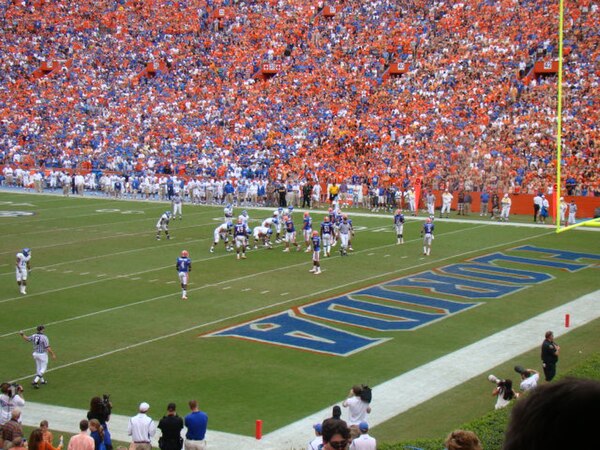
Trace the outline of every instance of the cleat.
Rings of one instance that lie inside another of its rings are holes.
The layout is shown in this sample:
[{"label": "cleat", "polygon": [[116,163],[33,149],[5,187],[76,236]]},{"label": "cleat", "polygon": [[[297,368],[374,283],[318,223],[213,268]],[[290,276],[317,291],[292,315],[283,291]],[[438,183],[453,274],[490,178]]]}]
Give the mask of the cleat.
[{"label": "cleat", "polygon": [[38,383],[32,382],[32,387],[35,389],[39,389],[39,387],[40,387]]},{"label": "cleat", "polygon": [[321,271],[316,271],[315,270],[314,275],[318,275],[321,274]]},{"label": "cleat", "polygon": [[317,272],[316,271],[316,269],[314,268],[308,271],[311,273]]},{"label": "cleat", "polygon": [[182,300],[186,300],[189,298],[186,296],[182,296]]},{"label": "cleat", "polygon": [[246,259],[246,255],[243,254],[241,257],[242,259]]},{"label": "cleat", "polygon": [[156,237],[156,240],[161,240],[161,238],[160,237]]},{"label": "cleat", "polygon": [[214,253],[214,249],[212,247],[210,250],[210,253]]},{"label": "cleat", "polygon": [[298,252],[301,251],[301,247],[299,246],[297,247],[296,248],[297,253]]},{"label": "cleat", "polygon": [[289,248],[285,248],[287,249],[282,250],[282,252],[289,252],[290,251]]},{"label": "cleat", "polygon": [[238,254],[237,253],[236,257],[239,261],[240,259],[240,255]]},{"label": "cleat", "polygon": [[353,251],[355,250],[351,247],[349,247],[348,249],[349,251]]},{"label": "cleat", "polygon": [[307,253],[311,252],[311,249],[309,248],[308,247],[305,251],[305,253]]},{"label": "cleat", "polygon": [[45,380],[44,380],[40,382],[41,385],[45,385],[49,383]]}]

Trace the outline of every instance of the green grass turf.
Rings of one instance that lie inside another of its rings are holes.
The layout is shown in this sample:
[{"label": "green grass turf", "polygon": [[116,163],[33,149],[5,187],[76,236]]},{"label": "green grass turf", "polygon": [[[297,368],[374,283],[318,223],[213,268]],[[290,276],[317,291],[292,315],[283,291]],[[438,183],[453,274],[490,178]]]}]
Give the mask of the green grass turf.
[{"label": "green grass turf", "polygon": [[[432,256],[423,259],[419,232],[422,222],[410,219],[405,227],[405,246],[396,246],[390,218],[354,217],[355,226],[366,227],[354,238],[354,254],[346,258],[323,258],[324,273],[318,277],[309,274],[310,253],[281,253],[281,249],[250,251],[246,261],[238,261],[220,246],[214,254],[208,253],[213,231],[222,216],[222,208],[184,206],[184,221],[171,221],[172,240],[155,241],[155,225],[166,204],[0,193],[0,210],[33,210],[34,216],[0,219],[0,302],[3,312],[0,319],[0,353],[11,356],[11,365],[3,365],[1,379],[20,379],[33,373],[30,347],[15,334],[44,322],[58,359],[50,362],[49,388],[28,393],[28,400],[86,409],[90,396],[111,392],[116,414],[131,414],[142,399],[158,406],[197,398],[211,417],[211,429],[253,435],[255,419],[263,419],[266,433],[340,400],[357,381],[374,385],[598,288],[598,268],[571,273],[547,269],[556,279],[498,300],[482,301],[480,306],[414,331],[390,333],[360,330],[366,336],[393,338],[385,343],[346,358],[327,356],[228,338],[201,338],[202,334],[297,306],[413,273],[526,244],[577,251],[600,252],[597,233],[577,231],[559,234],[544,228],[497,227],[484,220],[466,224],[437,221]],[[27,296],[20,297],[14,279],[14,254],[25,245],[32,248],[32,266]],[[194,263],[188,301],[182,303],[174,263],[183,248],[189,250]],[[253,227],[271,212],[249,209]],[[313,221],[320,222],[324,214],[313,212]],[[464,414],[478,413],[479,404]],[[422,437],[430,427],[421,424]],[[295,213],[297,226],[301,214]]]}]

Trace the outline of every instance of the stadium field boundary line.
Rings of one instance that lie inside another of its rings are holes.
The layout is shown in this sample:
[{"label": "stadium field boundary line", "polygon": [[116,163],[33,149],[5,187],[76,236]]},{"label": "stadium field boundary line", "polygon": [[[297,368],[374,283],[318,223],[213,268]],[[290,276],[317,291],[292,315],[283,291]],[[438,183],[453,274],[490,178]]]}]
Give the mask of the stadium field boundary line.
[{"label": "stadium field boundary line", "polygon": [[[87,192],[84,196],[72,196],[66,197],[58,193],[45,192],[41,194],[33,192],[22,192],[4,187],[0,187],[0,193],[8,193],[22,195],[49,196],[54,196],[64,198],[71,198],[125,202],[135,202],[147,204],[170,204],[169,200],[149,199],[109,198]],[[503,222],[478,219],[475,217],[479,217],[474,212],[473,216],[475,220],[459,218],[445,218],[435,217],[435,221],[446,222],[465,223],[469,224],[480,223],[486,223],[496,226],[511,226],[542,229],[555,229],[555,225],[551,224],[541,224],[518,222]],[[342,208],[342,213],[346,213],[353,216],[361,217],[384,218],[389,219],[393,217],[393,211],[388,213],[368,212],[351,208]],[[239,205],[233,204],[234,208],[270,211],[276,210],[279,206],[259,206]],[[299,212],[308,212],[318,214],[326,214],[328,206],[323,209],[315,209],[295,208],[294,211]],[[189,202],[184,202],[183,206],[191,206],[215,208],[222,208],[225,204],[193,204]],[[416,216],[404,215],[408,221],[417,220],[421,221],[429,217],[423,210],[419,210],[421,215]],[[591,228],[580,227],[575,230],[600,232],[600,230]]]},{"label": "stadium field boundary line", "polygon": [[[56,325],[111,312],[122,309],[156,301],[175,296],[180,296],[179,291],[159,296],[109,308],[47,323],[44,325]],[[216,283],[210,283],[194,288],[188,289],[188,292],[194,292],[212,287],[216,287],[232,283],[236,283],[246,279],[278,271],[292,269],[309,264],[309,261],[302,262],[265,271],[258,273],[254,273]],[[430,263],[424,263],[418,265],[369,277],[362,280],[356,280],[350,283],[334,287],[315,293],[309,294],[283,302],[262,307],[254,311],[250,311],[246,313],[239,313],[242,315],[261,311],[268,308],[309,297],[313,295],[320,295],[329,291],[357,283],[391,275],[397,273],[410,269],[423,266]],[[125,277],[119,276],[95,280],[77,285],[79,287],[106,281],[122,278],[128,278],[138,274],[131,274]],[[362,250],[356,251],[357,254],[375,249],[377,250],[396,246],[396,244],[388,244],[388,245]],[[0,335],[0,339],[17,334],[20,330],[10,332]],[[232,256],[231,254],[225,254],[210,258],[200,261],[205,261],[217,258]],[[446,233],[446,235],[466,231],[466,229],[461,229]],[[236,318],[240,315],[235,315],[222,320],[227,320]],[[342,256],[336,255],[328,259],[336,259]],[[30,327],[22,330],[32,330],[36,327]],[[436,261],[442,261],[452,257],[448,257]],[[52,290],[45,293],[52,293],[58,290]],[[1,303],[12,299],[3,299]],[[416,241],[421,240],[419,237],[413,240]],[[17,297],[13,299],[21,299],[24,297]],[[204,327],[206,325],[201,325],[196,328]],[[161,270],[165,268],[146,271]],[[476,251],[466,253],[471,253]]]},{"label": "stadium field boundary line", "polygon": [[[338,289],[347,288],[353,285],[387,277],[435,263],[441,263],[451,259],[463,257],[477,252],[490,250],[497,247],[508,246],[523,241],[532,239],[531,236],[513,241],[466,252],[460,254],[437,259],[431,259],[426,262],[381,274],[374,275],[364,278],[299,296],[231,315],[193,326],[122,347],[48,369],[48,373],[98,359],[145,345],[200,329],[216,325],[231,320],[258,313],[311,297],[319,296]],[[179,291],[150,299],[145,299],[135,303],[140,304],[180,294]],[[217,287],[232,282],[232,280],[204,285],[193,289],[195,291],[209,287]],[[266,273],[293,268],[300,265],[305,265],[309,262],[303,262],[293,265],[262,272]],[[108,312],[108,310],[89,313],[78,318],[84,318]],[[30,374],[16,378],[11,381],[21,381],[32,377],[36,374]],[[77,318],[72,318],[45,324],[54,325],[70,321],[77,320]],[[246,278],[258,276],[256,274],[249,274],[234,280],[238,282]],[[133,305],[129,304],[110,308],[111,311],[120,309]],[[0,336],[5,337],[17,334],[17,331]]]},{"label": "stadium field boundary line", "polygon": [[[393,378],[373,387],[373,410],[368,419],[370,426],[374,427],[475,377],[485,373],[497,366],[539,346],[541,337],[550,325],[561,323],[566,311],[571,313],[572,320],[569,328],[553,327],[555,336],[560,337],[600,317],[600,309],[596,307],[600,299],[600,289],[519,323]],[[260,440],[247,436],[208,429],[206,436],[208,445],[219,450],[263,450],[304,449],[313,436],[312,425],[329,417],[333,404],[323,409],[267,434]],[[29,426],[36,426],[43,420],[50,420],[53,429],[76,434],[78,421],[86,415],[86,410],[37,403],[28,401],[23,423]],[[129,442],[130,438],[127,434],[128,416],[113,414],[110,421],[110,428],[113,439]],[[156,447],[158,441],[155,437],[152,445]],[[335,403],[340,405],[344,398]],[[343,410],[345,419],[348,411]]]}]

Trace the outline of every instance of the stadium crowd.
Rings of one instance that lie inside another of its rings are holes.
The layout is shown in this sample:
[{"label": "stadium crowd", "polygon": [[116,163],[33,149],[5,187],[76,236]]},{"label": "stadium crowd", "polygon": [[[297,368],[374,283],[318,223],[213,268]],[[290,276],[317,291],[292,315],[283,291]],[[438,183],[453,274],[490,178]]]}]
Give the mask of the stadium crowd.
[{"label": "stadium crowd", "polygon": [[[556,77],[532,77],[529,72],[536,61],[552,61],[557,55],[558,3],[534,0],[465,0],[461,2],[422,0],[331,1],[336,14],[326,18],[324,2],[293,0],[205,0],[93,1],[25,0],[0,4],[3,32],[0,36],[0,163],[10,167],[115,172],[122,175],[174,174],[205,180],[271,180],[305,179],[412,185],[419,176],[432,188],[536,193],[553,185],[556,124]],[[599,76],[598,7],[589,0],[569,1],[565,16],[563,171],[568,190],[577,195],[600,195]],[[393,61],[407,63],[409,72],[394,78],[386,72]],[[257,75],[265,62],[279,72],[266,82]],[[58,62],[60,68],[43,77],[36,70],[44,63]],[[151,62],[161,67],[157,72],[145,72]]]}]

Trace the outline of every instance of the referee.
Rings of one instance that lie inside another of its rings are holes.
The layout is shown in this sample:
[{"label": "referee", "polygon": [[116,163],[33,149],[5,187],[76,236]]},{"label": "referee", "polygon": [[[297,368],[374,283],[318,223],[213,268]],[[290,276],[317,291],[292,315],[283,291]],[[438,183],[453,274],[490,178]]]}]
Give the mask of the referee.
[{"label": "referee", "polygon": [[25,335],[23,331],[20,331],[20,335],[24,340],[33,344],[33,357],[36,364],[36,375],[32,383],[32,386],[37,389],[43,384],[47,383],[43,376],[47,369],[48,363],[48,353],[51,355],[53,359],[56,359],[56,355],[50,346],[48,338],[44,333],[45,326],[39,325],[36,333],[29,336]]}]

